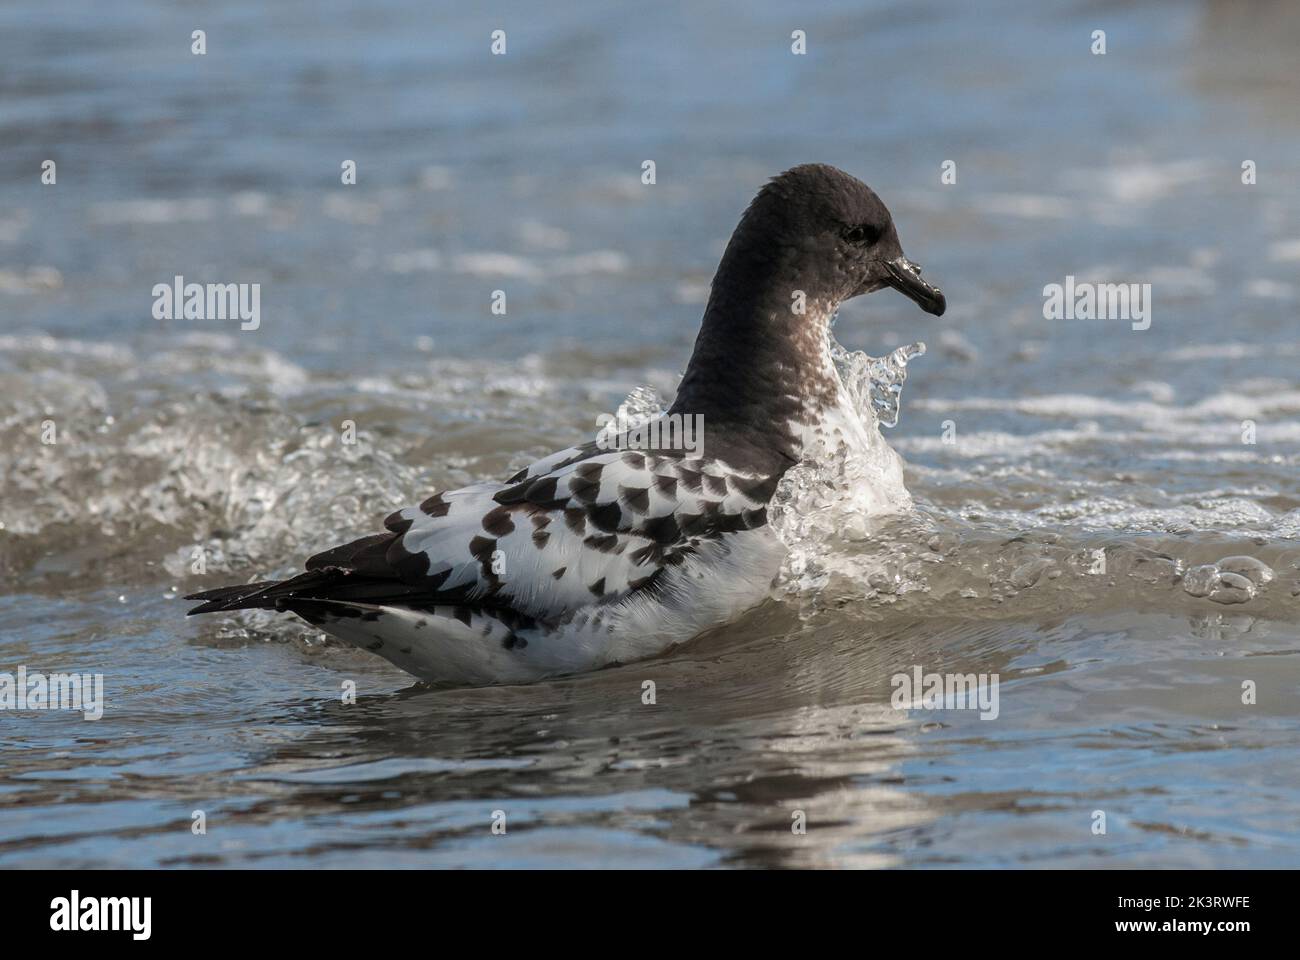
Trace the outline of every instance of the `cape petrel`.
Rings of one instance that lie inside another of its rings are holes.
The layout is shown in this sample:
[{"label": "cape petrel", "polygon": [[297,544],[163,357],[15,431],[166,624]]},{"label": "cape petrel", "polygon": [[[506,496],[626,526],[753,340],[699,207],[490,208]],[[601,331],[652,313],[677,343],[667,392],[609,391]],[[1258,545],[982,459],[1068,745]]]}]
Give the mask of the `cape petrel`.
[{"label": "cape petrel", "polygon": [[297,577],[207,590],[187,598],[202,601],[190,614],[257,608],[289,611],[338,638],[371,651],[424,680],[462,684],[522,682],[650,657],[736,616],[766,598],[786,550],[768,523],[768,507],[786,471],[842,442],[852,416],[830,352],[830,321],[842,301],[889,286],[903,293],[928,313],[942,315],[946,300],[902,251],[890,212],[869,187],[835,167],[808,163],[784,172],[762,188],[744,213],[721,258],[690,361],[668,415],[702,417],[703,444],[691,449],[627,449],[616,443],[593,441],[556,452],[502,482],[484,482],[440,493],[386,517],[386,531],[315,554]]}]

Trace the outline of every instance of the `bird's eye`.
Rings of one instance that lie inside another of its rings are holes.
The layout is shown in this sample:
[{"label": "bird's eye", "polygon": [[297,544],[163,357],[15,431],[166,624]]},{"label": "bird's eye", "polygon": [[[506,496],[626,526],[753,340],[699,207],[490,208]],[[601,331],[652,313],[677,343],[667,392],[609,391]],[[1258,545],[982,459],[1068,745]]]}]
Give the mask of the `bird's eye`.
[{"label": "bird's eye", "polygon": [[864,225],[860,225],[849,228],[843,234],[845,240],[853,244],[868,245],[875,242],[879,235],[879,231],[872,227]]}]

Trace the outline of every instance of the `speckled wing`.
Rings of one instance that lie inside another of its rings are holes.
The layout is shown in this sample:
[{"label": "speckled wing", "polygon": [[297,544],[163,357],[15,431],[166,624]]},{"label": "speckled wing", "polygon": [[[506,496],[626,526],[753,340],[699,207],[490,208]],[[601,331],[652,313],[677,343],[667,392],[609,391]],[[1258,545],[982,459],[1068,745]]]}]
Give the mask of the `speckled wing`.
[{"label": "speckled wing", "polygon": [[482,483],[432,496],[419,505],[393,513],[384,522],[390,534],[365,539],[319,554],[308,561],[308,571],[333,569],[376,577],[384,570],[412,593],[401,600],[504,607],[539,620],[555,619],[596,602],[613,603],[637,590],[652,589],[663,569],[681,562],[702,542],[766,524],[766,506],[779,480],[732,471],[720,462],[651,452],[603,450],[593,444],[553,454],[514,476],[506,484]]}]

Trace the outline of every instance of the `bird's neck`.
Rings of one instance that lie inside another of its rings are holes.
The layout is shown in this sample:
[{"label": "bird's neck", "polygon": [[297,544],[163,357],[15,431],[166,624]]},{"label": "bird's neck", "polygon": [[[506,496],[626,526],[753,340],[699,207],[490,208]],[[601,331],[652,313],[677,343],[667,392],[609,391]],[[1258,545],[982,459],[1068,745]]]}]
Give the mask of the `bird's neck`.
[{"label": "bird's neck", "polygon": [[797,297],[797,284],[776,282],[760,288],[714,286],[691,358],[679,387],[672,412],[703,415],[707,434],[746,445],[756,457],[765,452],[777,462],[796,463],[804,457],[808,436],[841,401],[841,384],[830,353],[830,324],[839,303]]}]

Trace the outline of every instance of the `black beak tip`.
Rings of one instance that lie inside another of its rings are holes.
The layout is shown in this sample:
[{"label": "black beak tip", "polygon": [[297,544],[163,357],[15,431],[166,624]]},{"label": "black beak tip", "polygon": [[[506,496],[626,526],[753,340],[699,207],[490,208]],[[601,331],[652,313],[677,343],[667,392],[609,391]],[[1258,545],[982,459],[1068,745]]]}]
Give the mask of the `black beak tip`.
[{"label": "black beak tip", "polygon": [[921,278],[921,269],[903,256],[883,263],[887,273],[885,282],[911,299],[926,312],[941,317],[946,309],[946,300],[941,291]]}]

